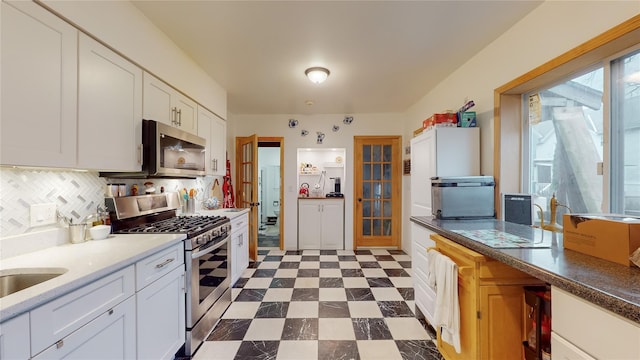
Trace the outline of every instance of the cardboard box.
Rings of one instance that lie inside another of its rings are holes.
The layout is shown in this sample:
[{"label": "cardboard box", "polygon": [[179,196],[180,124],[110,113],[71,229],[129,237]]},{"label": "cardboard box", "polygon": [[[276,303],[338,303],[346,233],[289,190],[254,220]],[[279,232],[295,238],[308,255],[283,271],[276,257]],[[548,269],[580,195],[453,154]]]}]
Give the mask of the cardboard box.
[{"label": "cardboard box", "polygon": [[426,129],[430,128],[434,126],[448,126],[457,127],[457,114],[452,112],[453,113],[449,113],[433,114],[430,118],[423,120],[423,128]]},{"label": "cardboard box", "polygon": [[563,238],[564,248],[569,249],[627,266],[632,266],[629,256],[640,247],[640,217],[605,214],[563,214]]},{"label": "cardboard box", "polygon": [[458,115],[458,127],[476,127],[477,125],[476,116],[476,112],[474,111],[468,111],[466,112],[459,112]]}]

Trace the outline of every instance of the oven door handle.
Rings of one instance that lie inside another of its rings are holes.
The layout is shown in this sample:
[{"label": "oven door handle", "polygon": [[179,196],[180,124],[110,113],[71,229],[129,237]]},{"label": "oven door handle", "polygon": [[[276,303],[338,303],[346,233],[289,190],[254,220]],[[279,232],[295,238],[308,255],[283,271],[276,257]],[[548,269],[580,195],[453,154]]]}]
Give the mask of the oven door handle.
[{"label": "oven door handle", "polygon": [[196,259],[210,253],[228,243],[229,237],[226,237],[226,238],[213,246],[207,248],[201,251],[196,252],[192,253],[191,257],[192,259]]}]

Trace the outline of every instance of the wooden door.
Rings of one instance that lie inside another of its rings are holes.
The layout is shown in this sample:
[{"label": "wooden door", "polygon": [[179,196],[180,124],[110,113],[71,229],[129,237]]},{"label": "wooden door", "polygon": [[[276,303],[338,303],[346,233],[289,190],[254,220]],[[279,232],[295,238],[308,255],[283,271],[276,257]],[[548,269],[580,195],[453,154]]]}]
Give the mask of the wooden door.
[{"label": "wooden door", "polygon": [[363,246],[401,247],[401,205],[402,201],[401,188],[402,179],[401,136],[355,136],[354,142],[354,249]]},{"label": "wooden door", "polygon": [[250,208],[249,219],[249,258],[257,262],[258,212],[258,139],[255,134],[247,137],[236,137],[236,168],[238,181],[239,185],[236,192],[236,203],[239,208]]}]

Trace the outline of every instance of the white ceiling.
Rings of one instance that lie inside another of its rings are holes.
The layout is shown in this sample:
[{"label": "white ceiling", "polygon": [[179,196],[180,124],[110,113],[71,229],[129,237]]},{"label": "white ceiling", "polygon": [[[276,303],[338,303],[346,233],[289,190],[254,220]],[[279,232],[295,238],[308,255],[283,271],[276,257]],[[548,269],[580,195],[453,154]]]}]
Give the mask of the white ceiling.
[{"label": "white ceiling", "polygon": [[[403,112],[448,75],[539,5],[542,1],[236,1],[182,1],[134,1],[135,5],[228,92],[228,111],[234,114],[298,114]],[[319,85],[313,84],[304,76],[304,70],[312,65],[330,68],[331,74],[326,82]],[[308,100],[315,102],[312,106],[304,104]]]}]

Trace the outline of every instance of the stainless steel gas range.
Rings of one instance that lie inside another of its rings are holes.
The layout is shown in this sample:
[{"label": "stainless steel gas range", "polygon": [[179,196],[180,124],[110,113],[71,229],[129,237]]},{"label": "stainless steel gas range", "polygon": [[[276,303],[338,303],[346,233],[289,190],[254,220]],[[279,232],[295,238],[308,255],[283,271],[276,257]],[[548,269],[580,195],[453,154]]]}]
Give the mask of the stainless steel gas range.
[{"label": "stainless steel gas range", "polygon": [[119,233],[183,233],[187,235],[185,242],[186,292],[186,337],[184,355],[191,356],[206,338],[231,302],[230,278],[231,260],[228,248],[231,229],[230,221],[227,217],[215,216],[177,216],[176,211],[180,206],[178,193],[163,193],[165,194],[107,198],[106,203],[111,214],[113,231]]}]

